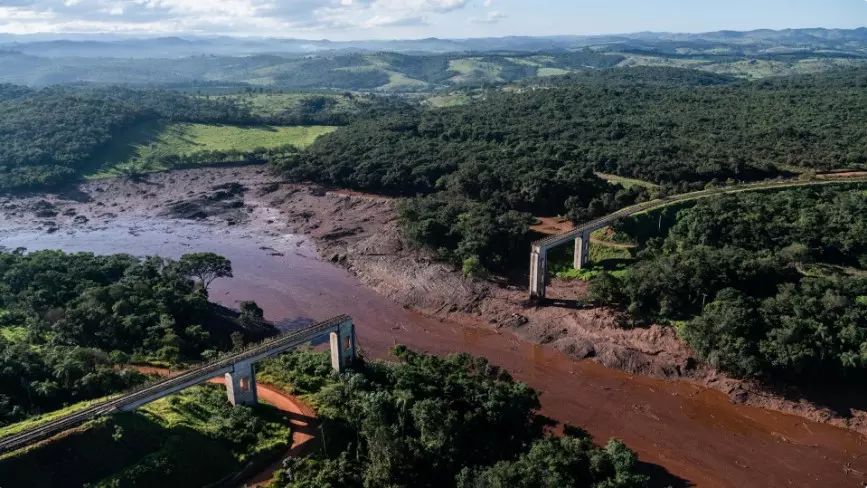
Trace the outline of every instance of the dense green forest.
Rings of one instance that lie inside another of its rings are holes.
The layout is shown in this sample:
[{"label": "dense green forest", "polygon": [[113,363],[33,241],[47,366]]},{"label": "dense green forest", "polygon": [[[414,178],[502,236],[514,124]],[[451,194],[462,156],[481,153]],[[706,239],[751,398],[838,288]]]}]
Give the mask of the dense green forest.
[{"label": "dense green forest", "polygon": [[323,421],[324,448],[312,456],[288,459],[272,486],[292,488],[346,488],[449,487],[472,488],[499,487],[555,487],[636,488],[646,486],[649,478],[637,473],[637,456],[616,439],[599,448],[584,430],[566,425],[564,437],[558,438],[546,433],[551,421],[538,415],[540,393],[512,379],[507,372],[488,363],[485,359],[462,354],[443,358],[414,352],[397,345],[393,350],[399,363],[365,362],[356,366],[353,372],[337,380],[330,371],[326,354],[298,351],[274,359],[263,366],[261,376],[277,384],[289,386],[312,401]]},{"label": "dense green forest", "polygon": [[[250,104],[249,98],[231,97],[200,97],[164,90],[133,90],[122,88],[84,88],[54,87],[36,91],[9,85],[0,85],[0,191],[48,188],[74,181],[89,171],[100,167],[104,161],[99,160],[100,150],[115,138],[125,137],[127,132],[153,121],[246,125],[306,125],[313,124],[342,125],[363,114],[376,114],[395,106],[404,106],[399,102],[373,96],[356,103],[349,101],[338,111],[332,98],[317,96],[306,97],[283,109],[266,112]],[[205,154],[215,162],[260,161],[253,152],[248,155]],[[193,160],[200,161],[203,155],[189,155]]]},{"label": "dense green forest", "polygon": [[[355,124],[322,140],[310,150],[310,174],[347,187],[401,194],[430,191],[442,177],[472,163],[530,160],[558,167],[571,165],[660,183],[734,178],[743,179],[777,173],[780,166],[790,165],[825,170],[867,163],[864,141],[867,134],[860,124],[840,124],[839,120],[853,120],[867,108],[867,70],[848,70],[830,74],[702,87],[704,78],[687,70],[642,69],[637,77],[629,70],[601,71],[602,83],[595,76],[573,77],[574,84],[545,89],[492,93],[485,99],[468,105],[436,110],[403,111]],[[646,79],[653,75],[669,81],[658,87],[648,83],[608,83],[609,78]]]},{"label": "dense green forest", "polygon": [[530,215],[568,215],[579,221],[647,197],[640,189],[618,190],[592,174],[597,171],[662,183],[661,193],[699,188],[712,181],[753,179],[778,175],[793,166],[819,170],[863,166],[867,161],[867,133],[862,124],[839,122],[854,119],[867,109],[867,70],[856,70],[770,81],[725,83],[718,77],[669,67],[600,72],[571,78],[572,83],[537,89],[494,93],[463,106],[431,110],[404,110],[356,123],[318,140],[306,152],[278,163],[289,177],[302,181],[313,181],[370,192],[406,196],[425,195],[405,206],[403,213],[411,238],[458,262],[477,256],[489,267],[498,265],[511,247],[524,242]]},{"label": "dense green forest", "polygon": [[190,254],[177,261],[156,258],[140,259],[125,255],[103,256],[46,251],[27,253],[16,251],[0,253],[0,426],[21,420],[31,415],[60,408],[64,405],[116,393],[145,380],[142,375],[113,367],[130,361],[195,362],[212,357],[245,341],[260,339],[274,332],[259,316],[236,315],[208,302],[206,287],[213,278],[231,276],[231,264],[224,258],[209,254]]},{"label": "dense green forest", "polygon": [[740,80],[734,77],[691,69],[679,68],[663,68],[648,66],[638,66],[625,69],[587,70],[544,79],[530,79],[519,84],[530,88],[534,86],[549,87],[566,87],[576,85],[588,85],[613,87],[632,86],[652,86],[678,88],[677,87],[726,85]]},{"label": "dense green forest", "polygon": [[96,89],[52,88],[21,94],[19,89],[6,87],[2,93],[18,92],[18,96],[0,102],[0,191],[52,186],[76,179],[98,149],[125,129],[148,120],[161,119],[176,121],[247,124],[257,122],[251,113],[231,101],[199,99],[172,92],[131,90],[119,88]]},{"label": "dense green forest", "polygon": [[[593,173],[603,172],[661,183],[659,194],[700,188],[712,181],[753,179],[779,175],[794,167],[818,170],[865,166],[867,133],[859,123],[844,123],[867,109],[867,70],[856,69],[754,82],[737,82],[730,78],[685,69],[644,67],[588,71],[549,83],[488,92],[467,105],[435,110],[389,98],[343,95],[269,95],[252,90],[241,96],[208,97],[153,90],[52,88],[34,92],[7,85],[0,90],[0,190],[18,190],[56,185],[81,177],[108,142],[144,122],[154,120],[241,124],[330,122],[350,124],[300,152],[290,147],[249,151],[198,151],[158,156],[156,167],[175,168],[211,163],[258,163],[269,161],[296,181],[310,181],[388,195],[421,196],[402,207],[411,240],[458,264],[476,260],[489,269],[503,267],[513,250],[527,242],[532,215],[566,215],[579,222],[649,197],[646,189],[610,186]],[[387,58],[420,76],[428,76],[442,61],[394,56]],[[365,67],[370,57],[358,55],[331,61],[337,70]],[[482,56],[468,64],[447,63],[460,69],[486,62]]]},{"label": "dense green forest", "polygon": [[[600,488],[642,488],[652,480],[643,471],[635,454],[615,439],[600,448],[584,430],[566,424],[562,437],[551,435],[555,422],[538,414],[540,393],[512,379],[508,373],[485,360],[464,354],[442,358],[414,352],[397,345],[393,350],[398,363],[358,361],[350,372],[340,376],[332,370],[327,353],[299,349],[262,362],[257,373],[260,379],[303,396],[315,408],[322,425],[317,434],[322,444],[309,456],[289,458],[277,472],[271,486],[315,488],[363,488],[432,487],[479,488],[510,486],[533,488],[577,487]],[[290,437],[288,418],[268,405],[231,407],[220,385],[200,385],[132,412],[108,416],[33,449],[21,450],[0,458],[0,482],[5,486],[62,487],[93,486],[204,486],[224,480],[251,462],[261,464],[286,450]]]},{"label": "dense green forest", "polygon": [[[802,382],[810,379],[862,381],[867,371],[867,199],[863,187],[844,191],[830,188],[790,190],[766,193],[749,193],[717,197],[680,211],[666,237],[651,237],[635,262],[620,277],[604,273],[593,280],[591,290],[595,299],[622,307],[639,323],[674,320],[685,321],[678,331],[703,359],[736,375],[786,378]],[[618,227],[622,233],[641,237],[649,227],[656,232],[656,216],[628,220]]]}]

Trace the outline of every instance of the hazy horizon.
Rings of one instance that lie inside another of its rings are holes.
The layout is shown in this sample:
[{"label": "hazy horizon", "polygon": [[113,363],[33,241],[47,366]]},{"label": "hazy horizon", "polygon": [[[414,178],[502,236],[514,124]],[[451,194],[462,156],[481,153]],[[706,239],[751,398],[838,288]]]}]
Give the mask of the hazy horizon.
[{"label": "hazy horizon", "polygon": [[792,30],[838,30],[847,31],[867,29],[867,25],[849,28],[841,27],[799,27],[774,29],[770,28],[758,28],[745,30],[733,29],[721,29],[710,31],[660,31],[654,30],[614,32],[599,34],[571,34],[555,33],[542,35],[514,34],[487,36],[445,37],[430,36],[424,37],[395,37],[335,39],[326,37],[305,37],[228,34],[178,33],[160,33],[127,35],[111,33],[48,33],[14,34],[0,32],[0,37],[11,37],[44,41],[68,40],[72,41],[109,40],[115,41],[168,39],[175,38],[188,40],[227,39],[304,41],[345,43],[383,41],[422,41],[427,39],[454,40],[525,38],[561,38],[626,37],[646,34],[665,35],[692,35],[696,36],[726,32],[746,33],[763,31],[782,32]]},{"label": "hazy horizon", "polygon": [[607,2],[584,0],[549,0],[542,6],[522,0],[294,0],[290,2],[270,0],[6,0],[0,6],[0,35],[57,38],[117,37],[130,38],[227,36],[241,38],[267,38],[345,41],[439,39],[464,39],[494,37],[525,37],[622,35],[645,32],[697,34],[724,30],[735,31],[801,29],[805,28],[854,29],[867,25],[867,2],[860,0],[733,0],[725,4],[699,4],[690,0],[615,0]]}]

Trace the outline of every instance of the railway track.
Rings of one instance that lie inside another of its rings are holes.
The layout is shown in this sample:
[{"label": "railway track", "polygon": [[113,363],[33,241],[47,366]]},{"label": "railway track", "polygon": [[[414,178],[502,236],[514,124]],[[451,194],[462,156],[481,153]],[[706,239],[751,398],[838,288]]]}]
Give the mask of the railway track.
[{"label": "railway track", "polygon": [[0,455],[11,452],[48,438],[59,433],[79,426],[94,419],[122,411],[125,406],[129,406],[160,393],[191,382],[202,383],[231,369],[233,365],[243,360],[267,354],[271,351],[280,350],[286,345],[312,340],[326,332],[330,331],[336,326],[350,319],[347,315],[341,315],[298,331],[280,336],[248,347],[240,352],[219,358],[174,376],[133,389],[118,397],[103,401],[81,410],[51,421],[20,433],[0,438]]}]

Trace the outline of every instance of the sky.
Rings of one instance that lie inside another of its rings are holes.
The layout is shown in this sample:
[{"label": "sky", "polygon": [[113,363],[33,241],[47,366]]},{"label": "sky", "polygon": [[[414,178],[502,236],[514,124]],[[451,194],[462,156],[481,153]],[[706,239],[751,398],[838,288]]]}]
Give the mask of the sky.
[{"label": "sky", "polygon": [[867,0],[728,0],[724,2],[707,0],[0,0],[0,33],[13,34],[58,33],[81,34],[107,33],[130,36],[173,35],[210,35],[263,36],[342,40],[423,38],[427,37],[456,38],[521,35],[584,35],[626,33],[644,31],[689,32],[816,27],[853,28],[867,25]]}]

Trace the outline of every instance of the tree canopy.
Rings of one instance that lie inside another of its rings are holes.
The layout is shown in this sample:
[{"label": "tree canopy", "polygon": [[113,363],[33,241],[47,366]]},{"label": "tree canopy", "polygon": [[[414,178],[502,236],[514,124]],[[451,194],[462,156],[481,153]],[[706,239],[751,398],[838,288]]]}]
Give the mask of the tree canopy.
[{"label": "tree canopy", "polygon": [[393,350],[400,363],[367,362],[356,366],[355,371],[340,378],[320,379],[328,371],[326,355],[308,352],[294,352],[265,365],[262,372],[274,379],[305,385],[301,392],[312,394],[320,417],[324,420],[326,445],[321,454],[288,460],[273,482],[276,487],[329,488],[333,486],[367,488],[432,487],[479,488],[511,486],[541,488],[557,486],[638,488],[646,486],[649,478],[636,473],[637,456],[616,440],[599,449],[584,431],[567,426],[564,438],[555,438],[544,432],[550,421],[538,415],[539,394],[483,359],[463,354],[441,358],[414,352],[397,345]]},{"label": "tree canopy", "polygon": [[186,253],[177,263],[177,267],[180,272],[188,277],[197,279],[205,292],[206,294],[213,281],[219,278],[229,278],[233,277],[233,272],[231,262],[226,258],[217,254],[208,252]]},{"label": "tree canopy", "polygon": [[[19,420],[31,414],[53,410],[66,404],[98,397],[123,390],[143,380],[143,375],[113,367],[131,360],[154,360],[172,363],[186,360],[200,361],[233,346],[232,332],[252,340],[264,337],[274,332],[263,320],[243,321],[228,311],[211,304],[182,270],[180,263],[159,258],[140,259],[125,255],[99,256],[84,253],[68,254],[59,251],[19,252],[0,252],[0,425]],[[230,267],[230,263],[219,257],[218,262]]]},{"label": "tree canopy", "polygon": [[55,186],[73,180],[80,175],[97,151],[124,130],[149,120],[161,119],[174,121],[248,124],[258,122],[248,111],[232,101],[195,98],[174,92],[151,90],[133,90],[121,88],[87,89],[64,87],[53,87],[37,91],[18,92],[16,97],[0,97],[0,191],[4,191]]},{"label": "tree canopy", "polygon": [[[681,210],[666,238],[652,238],[623,276],[602,275],[593,282],[590,288],[598,300],[622,306],[637,322],[684,320],[679,332],[705,361],[740,376],[784,377],[800,382],[810,379],[857,381],[867,374],[867,204],[863,188],[850,189],[803,189],[721,196],[698,203],[692,208]],[[639,219],[621,223],[620,230],[635,235],[642,232]]]},{"label": "tree canopy", "polygon": [[290,178],[381,194],[418,197],[401,211],[411,239],[458,263],[477,258],[487,267],[501,266],[511,247],[526,244],[529,216],[567,215],[580,222],[649,197],[647,190],[635,186],[629,190],[603,182],[594,171],[661,183],[657,193],[676,192],[700,188],[713,181],[758,179],[785,174],[786,168],[798,166],[822,170],[867,164],[867,133],[862,125],[837,123],[867,110],[867,70],[850,70],[785,80],[729,83],[720,77],[678,69],[645,68],[636,70],[620,69],[572,76],[545,86],[533,85],[514,90],[493,91],[467,105],[441,109],[406,109],[359,121],[317,140],[307,151],[274,163]]}]

